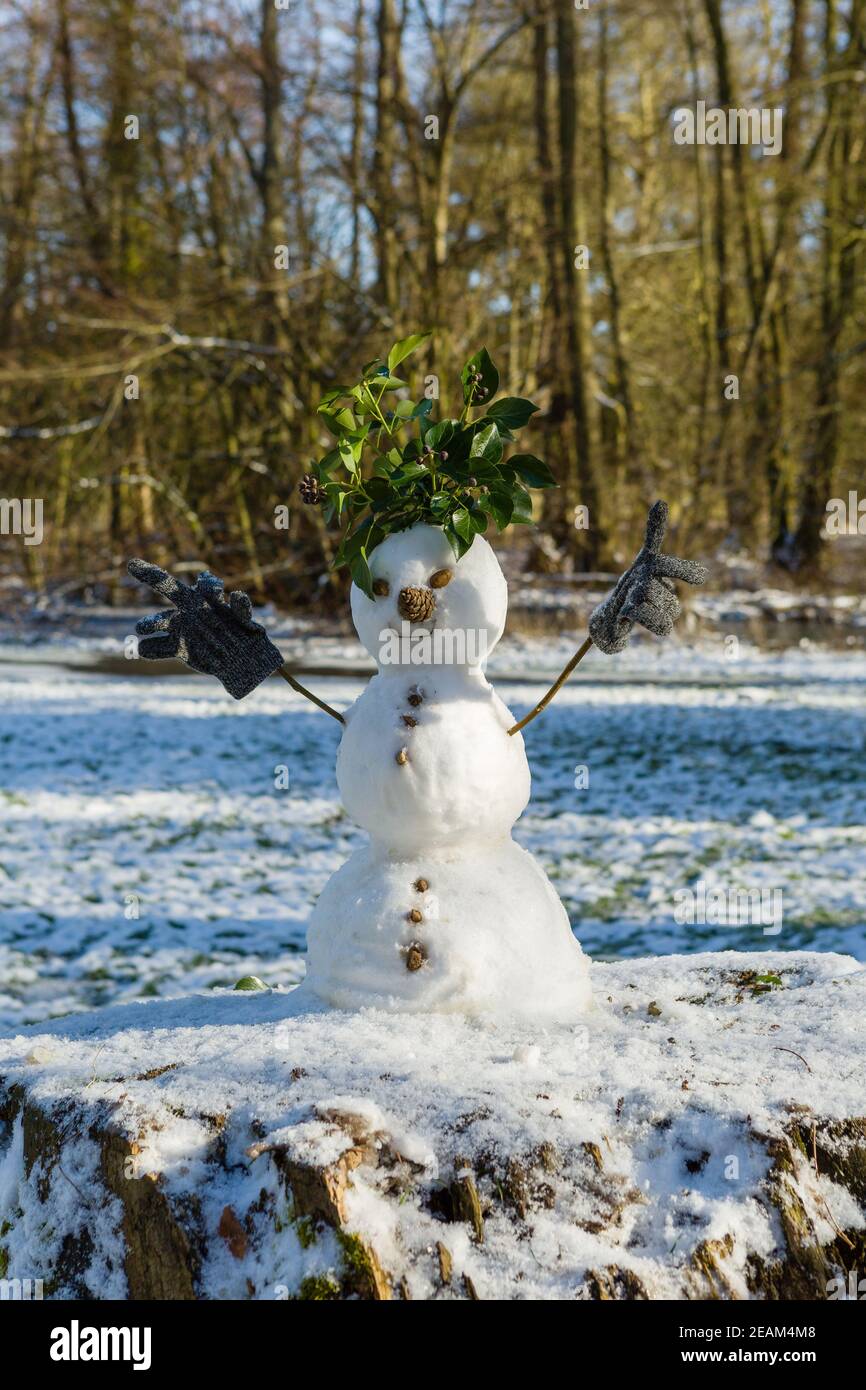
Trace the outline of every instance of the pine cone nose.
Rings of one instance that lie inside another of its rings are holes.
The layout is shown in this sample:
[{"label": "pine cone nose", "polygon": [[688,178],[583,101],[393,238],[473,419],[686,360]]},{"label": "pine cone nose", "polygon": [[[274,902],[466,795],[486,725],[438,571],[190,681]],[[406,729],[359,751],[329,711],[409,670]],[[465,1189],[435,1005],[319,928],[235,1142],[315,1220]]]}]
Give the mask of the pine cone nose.
[{"label": "pine cone nose", "polygon": [[432,616],[435,606],[435,596],[429,588],[424,588],[411,586],[401,589],[398,599],[398,611],[401,617],[411,622],[423,622]]}]

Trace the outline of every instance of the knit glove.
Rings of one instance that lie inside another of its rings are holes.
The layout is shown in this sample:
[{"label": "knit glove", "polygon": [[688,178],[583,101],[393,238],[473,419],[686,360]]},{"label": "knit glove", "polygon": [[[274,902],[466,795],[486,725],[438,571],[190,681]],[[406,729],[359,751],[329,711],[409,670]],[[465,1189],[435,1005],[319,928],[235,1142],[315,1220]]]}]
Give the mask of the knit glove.
[{"label": "knit glove", "polygon": [[639,623],[657,636],[667,636],[681,611],[672,580],[678,579],[693,584],[703,584],[708,573],[702,564],[661,554],[660,550],[667,524],[668,508],[665,502],[657,501],[649,511],[644,542],[633,564],[621,577],[609,595],[591,614],[588,630],[596,646],[606,653],[613,654],[624,648],[635,623]]},{"label": "knit glove", "polygon": [[127,566],[130,575],[148,585],[176,606],[138,621],[135,631],[142,639],[138,645],[138,655],[149,660],[179,658],[196,671],[216,676],[235,699],[241,700],[283,664],[283,657],[268,637],[265,628],[252,620],[252,606],[249,597],[241,591],[232,592],[228,601],[224,597],[222,580],[207,571],[199,575],[194,586],[185,584],[158,567],[139,559],[132,559]]}]

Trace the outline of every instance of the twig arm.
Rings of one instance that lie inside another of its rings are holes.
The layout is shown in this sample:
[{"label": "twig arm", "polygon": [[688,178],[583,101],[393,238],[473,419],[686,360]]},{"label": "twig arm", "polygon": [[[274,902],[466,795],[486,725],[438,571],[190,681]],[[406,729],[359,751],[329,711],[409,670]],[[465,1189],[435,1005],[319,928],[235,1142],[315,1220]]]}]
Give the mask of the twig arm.
[{"label": "twig arm", "polygon": [[297,681],[283,665],[279,668],[279,673],[293,689],[311,701],[319,708],[343,724],[346,724],[342,714],[321,700]]},{"label": "twig arm", "polygon": [[554,683],[541,700],[526,716],[507,731],[509,736],[515,734],[521,730],[546,708],[570,676],[576,667],[593,644],[593,639],[588,636],[572,659],[568,663]]}]

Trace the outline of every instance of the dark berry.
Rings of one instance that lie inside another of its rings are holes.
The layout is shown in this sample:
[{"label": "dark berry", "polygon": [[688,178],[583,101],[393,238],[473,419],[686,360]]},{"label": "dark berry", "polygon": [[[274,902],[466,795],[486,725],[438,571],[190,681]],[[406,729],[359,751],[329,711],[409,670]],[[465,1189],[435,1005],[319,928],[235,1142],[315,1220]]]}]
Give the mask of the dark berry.
[{"label": "dark berry", "polygon": [[298,490],[303,502],[308,505],[319,505],[324,499],[325,494],[317,478],[311,474],[305,474],[298,485]]}]

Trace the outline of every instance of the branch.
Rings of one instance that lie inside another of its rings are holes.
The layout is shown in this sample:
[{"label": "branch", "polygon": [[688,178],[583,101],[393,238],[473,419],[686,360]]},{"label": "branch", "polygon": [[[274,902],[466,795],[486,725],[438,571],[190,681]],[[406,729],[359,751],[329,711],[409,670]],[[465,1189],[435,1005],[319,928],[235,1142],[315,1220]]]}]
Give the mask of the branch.
[{"label": "branch", "polygon": [[279,673],[293,689],[311,701],[319,708],[330,715],[344,725],[345,720],[342,714],[321,700],[297,681],[283,665],[279,669]]},{"label": "branch", "polygon": [[515,734],[521,730],[547,707],[587,652],[593,644],[593,639],[588,636],[578,651],[565,667],[558,678],[538,704],[520,721],[507,731],[509,736]]},{"label": "branch", "polygon": [[455,106],[467,86],[479,72],[508,40],[527,25],[527,17],[523,16],[502,32],[480,55],[462,75],[456,86],[454,94]]},{"label": "branch", "polygon": [[121,373],[128,374],[172,352],[184,349],[230,351],[256,356],[287,356],[288,348],[214,336],[193,336],[177,332],[171,325],[162,325],[157,328],[143,326],[140,331],[161,333],[170,340],[137,355],[125,362],[75,364],[51,367],[26,368],[0,371],[0,383],[24,380],[62,379],[70,377],[91,378]]},{"label": "branch", "polygon": [[0,426],[0,438],[9,439],[50,439],[75,435],[97,428],[104,418],[103,414],[76,423],[53,427],[36,427],[22,426],[8,427]]}]

